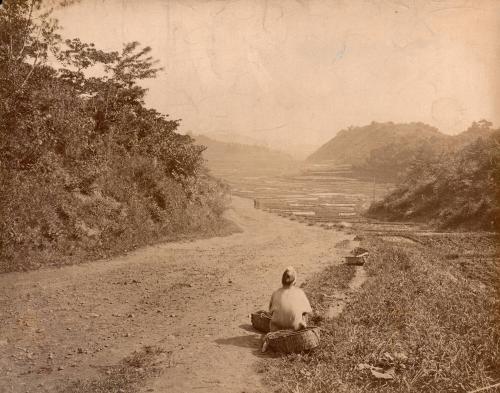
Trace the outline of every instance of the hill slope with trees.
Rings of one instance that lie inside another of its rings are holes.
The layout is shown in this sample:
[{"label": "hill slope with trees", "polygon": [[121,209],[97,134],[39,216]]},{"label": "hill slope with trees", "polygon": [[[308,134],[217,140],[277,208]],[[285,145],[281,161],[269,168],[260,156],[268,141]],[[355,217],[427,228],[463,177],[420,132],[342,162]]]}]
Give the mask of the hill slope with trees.
[{"label": "hill slope with trees", "polygon": [[360,165],[366,161],[372,151],[391,144],[401,146],[407,144],[417,143],[423,141],[430,141],[442,139],[443,135],[435,128],[422,123],[396,124],[391,122],[383,123],[372,122],[371,124],[361,127],[352,127],[339,131],[336,136],[322,146],[306,159],[310,162],[318,162],[330,160],[340,164],[345,164]]},{"label": "hill slope with trees", "polygon": [[427,222],[442,228],[462,228],[495,231],[500,231],[500,130],[486,132],[480,137],[456,151],[450,151],[418,157],[413,163],[402,183],[391,193],[381,201],[372,204],[367,213],[368,216],[392,220],[411,220]]},{"label": "hill slope with trees", "polygon": [[225,186],[210,177],[203,166],[202,147],[195,144],[192,138],[176,133],[180,123],[144,105],[146,90],[139,85],[141,80],[155,77],[159,70],[147,47],[142,47],[136,42],[126,44],[121,52],[106,52],[78,39],[65,40],[58,34],[57,21],[44,11],[40,0],[5,1],[0,16],[0,179],[0,272],[69,263],[104,256],[156,240],[173,238],[183,234],[209,234],[223,226],[221,215],[224,209]]}]

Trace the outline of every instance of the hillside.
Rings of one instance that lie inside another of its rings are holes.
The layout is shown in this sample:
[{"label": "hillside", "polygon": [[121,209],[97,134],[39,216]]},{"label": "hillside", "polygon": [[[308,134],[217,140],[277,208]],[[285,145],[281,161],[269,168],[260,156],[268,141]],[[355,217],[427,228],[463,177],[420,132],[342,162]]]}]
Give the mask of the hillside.
[{"label": "hillside", "polygon": [[372,204],[367,214],[372,217],[394,220],[409,220],[429,222],[441,228],[464,228],[494,231],[500,229],[500,130],[495,130],[457,150],[428,156],[414,162],[403,182],[382,201]]},{"label": "hillside", "polygon": [[373,151],[388,145],[403,145],[417,143],[421,141],[441,140],[444,136],[437,129],[422,123],[396,124],[391,122],[383,123],[372,122],[370,125],[359,127],[352,127],[339,131],[336,136],[307,158],[308,162],[318,162],[330,160],[340,164],[346,164],[359,165],[364,163]]},{"label": "hillside", "polygon": [[[142,46],[137,42],[126,44],[120,52],[107,52],[97,49],[93,43],[84,43],[78,38],[62,41],[57,33],[57,24],[46,13],[32,19],[33,6],[40,7],[40,1],[19,0],[5,3],[0,14],[0,32],[8,31],[10,35],[0,34],[0,163],[0,272],[74,263],[119,253],[156,241],[188,236],[209,235],[226,226],[222,216],[225,205],[226,186],[206,175],[201,150],[190,137],[177,132],[179,121],[169,119],[167,115],[145,107],[146,88],[141,87],[141,80],[154,78],[159,70],[150,54],[151,48]],[[93,67],[101,68],[105,73],[101,77],[87,75]]]},{"label": "hillside", "polygon": [[207,147],[202,154],[207,166],[213,175],[225,178],[236,175],[243,176],[277,175],[288,172],[297,168],[298,164],[292,157],[285,153],[275,151],[263,146],[224,142],[213,139],[203,135],[194,136],[197,144]]},{"label": "hillside", "polygon": [[381,123],[372,122],[370,125],[362,127],[353,127],[341,131],[308,158],[308,162],[313,163],[328,161],[337,164],[350,164],[358,175],[394,180],[401,179],[409,168],[412,162],[420,157],[434,155],[445,152],[456,151],[480,137],[488,137],[492,132],[492,123],[482,120],[473,124],[466,131],[454,136],[442,134],[437,129],[422,123],[396,124],[391,122]]},{"label": "hillside", "polygon": [[471,126],[466,130],[456,135],[450,137],[451,144],[453,149],[456,150],[465,146],[473,142],[479,138],[487,138],[491,136],[495,131],[492,127],[494,125],[490,122],[485,120],[481,120],[477,122],[473,122]]}]

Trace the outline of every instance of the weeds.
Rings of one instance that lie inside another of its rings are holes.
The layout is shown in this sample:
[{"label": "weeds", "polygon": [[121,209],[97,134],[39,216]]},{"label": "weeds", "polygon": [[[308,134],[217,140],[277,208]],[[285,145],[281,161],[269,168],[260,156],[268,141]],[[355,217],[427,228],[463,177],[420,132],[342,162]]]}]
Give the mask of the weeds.
[{"label": "weeds", "polygon": [[99,379],[88,381],[77,381],[61,389],[59,393],[124,393],[122,392],[133,393],[139,391],[139,383],[160,374],[162,367],[158,357],[166,353],[159,347],[144,347],[141,351],[135,352],[130,356],[123,360],[120,364],[102,369],[104,376]]},{"label": "weeds", "polygon": [[[491,280],[498,272],[498,262],[478,265],[482,257],[468,258],[469,264],[475,264],[485,274],[470,274],[469,270],[460,268],[463,258],[449,260],[444,256],[458,251],[447,241],[440,247],[431,248],[417,244],[403,244],[395,246],[376,238],[369,238],[362,244],[371,251],[367,268],[369,279],[344,310],[339,319],[322,321],[322,346],[313,353],[266,360],[268,381],[277,386],[278,392],[359,392],[363,391],[406,392],[462,392],[493,384],[500,379],[500,339],[498,329],[498,280]],[[338,271],[331,267],[323,280],[310,283],[308,287],[313,299],[319,298],[315,294],[324,292],[329,277],[333,278]],[[376,379],[368,369],[358,369],[360,363],[394,370],[394,379]],[[493,252],[493,249],[475,251],[481,254]]]}]

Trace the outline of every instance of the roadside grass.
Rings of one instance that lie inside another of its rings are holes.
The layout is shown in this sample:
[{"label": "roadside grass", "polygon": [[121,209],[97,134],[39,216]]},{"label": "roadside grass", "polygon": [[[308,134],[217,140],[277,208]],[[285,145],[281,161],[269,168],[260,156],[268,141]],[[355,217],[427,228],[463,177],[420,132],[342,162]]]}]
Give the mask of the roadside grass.
[{"label": "roadside grass", "polygon": [[[318,298],[317,303],[325,297],[321,295],[333,293],[335,289],[339,290],[340,289],[344,290],[348,289],[350,280],[354,277],[355,271],[355,267],[350,265],[342,264],[341,265],[329,266],[320,273],[318,273],[311,279],[304,282],[301,286],[308,295],[309,296],[317,296]],[[311,302],[314,302],[314,299],[310,299]]]},{"label": "roadside grass", "polygon": [[106,367],[102,369],[103,377],[98,379],[87,381],[76,381],[58,391],[61,393],[134,393],[140,390],[140,383],[152,377],[158,376],[164,366],[162,361],[158,360],[160,356],[165,354],[164,350],[158,347],[144,347],[141,351],[135,352],[117,365]]},{"label": "roadside grass", "polygon": [[337,298],[340,294],[344,294],[349,288],[349,282],[354,278],[355,272],[355,267],[343,264],[336,266],[329,266],[322,272],[317,274],[310,280],[301,285],[308,297],[313,307],[314,313],[310,319],[310,324],[316,325],[320,325],[324,319],[324,316],[328,309],[331,301],[345,300]]},{"label": "roadside grass", "polygon": [[[440,236],[438,240],[428,236],[420,243],[392,243],[367,235],[361,245],[371,251],[366,267],[368,279],[362,288],[349,301],[339,318],[331,320],[318,320],[322,329],[322,343],[320,348],[308,354],[296,354],[265,360],[260,369],[266,373],[266,382],[278,392],[466,392],[500,382],[499,281],[499,258],[496,238],[475,239]],[[339,277],[349,278],[344,273],[343,265],[326,270],[319,280],[308,282],[307,287],[314,309],[325,309],[324,291],[337,289]],[[358,369],[360,363],[378,367],[394,375],[393,379],[377,379],[368,368]]]},{"label": "roadside grass", "polygon": [[107,242],[83,240],[78,243],[64,241],[52,248],[44,250],[22,250],[13,257],[4,259],[0,257],[0,274],[16,271],[26,271],[38,269],[42,267],[59,267],[115,257],[142,247],[165,242],[190,241],[214,237],[223,237],[242,232],[241,228],[231,221],[221,217],[209,219],[202,225],[176,232],[169,231],[168,233],[141,231],[135,227],[134,233],[127,236],[117,236],[113,238],[109,238]]}]

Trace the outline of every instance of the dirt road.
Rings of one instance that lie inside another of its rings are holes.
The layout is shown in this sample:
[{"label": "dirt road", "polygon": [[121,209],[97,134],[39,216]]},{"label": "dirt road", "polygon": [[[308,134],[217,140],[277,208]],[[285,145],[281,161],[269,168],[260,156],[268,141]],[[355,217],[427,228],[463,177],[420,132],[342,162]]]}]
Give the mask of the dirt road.
[{"label": "dirt road", "polygon": [[0,392],[52,392],[76,379],[99,378],[98,367],[115,364],[144,345],[159,345],[169,352],[170,359],[162,375],[156,379],[149,379],[143,386],[143,392],[265,392],[255,365],[259,358],[259,335],[250,328],[248,314],[266,307],[270,294],[279,285],[283,268],[292,264],[299,273],[299,284],[313,273],[332,263],[340,263],[340,254],[349,251],[334,249],[335,243],[353,237],[342,233],[309,226],[254,209],[251,200],[234,198],[232,208],[226,214],[244,231],[227,237],[162,244],[141,249],[111,260],[27,273],[13,273],[0,276]]}]

